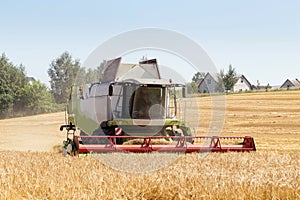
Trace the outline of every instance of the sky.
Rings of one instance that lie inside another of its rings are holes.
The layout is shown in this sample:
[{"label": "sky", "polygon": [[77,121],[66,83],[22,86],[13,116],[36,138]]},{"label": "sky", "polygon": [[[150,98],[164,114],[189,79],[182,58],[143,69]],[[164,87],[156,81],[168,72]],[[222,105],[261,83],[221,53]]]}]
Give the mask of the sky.
[{"label": "sky", "polygon": [[24,64],[28,76],[32,76],[49,86],[49,79],[47,71],[52,60],[60,56],[63,52],[68,51],[74,59],[80,59],[82,64],[92,51],[104,42],[121,33],[141,28],[152,27],[175,31],[184,35],[194,41],[203,48],[214,63],[217,69],[227,69],[230,64],[234,67],[239,74],[244,74],[252,84],[256,84],[258,79],[261,84],[281,85],[287,79],[300,79],[300,1],[256,0],[249,1],[231,0],[221,1],[213,0],[207,1],[201,0],[181,1],[173,0],[131,1],[127,0],[121,1],[81,1],[77,0],[67,1],[37,1],[32,0],[22,1],[11,0],[13,1],[0,1],[0,53],[4,53],[15,65]]}]

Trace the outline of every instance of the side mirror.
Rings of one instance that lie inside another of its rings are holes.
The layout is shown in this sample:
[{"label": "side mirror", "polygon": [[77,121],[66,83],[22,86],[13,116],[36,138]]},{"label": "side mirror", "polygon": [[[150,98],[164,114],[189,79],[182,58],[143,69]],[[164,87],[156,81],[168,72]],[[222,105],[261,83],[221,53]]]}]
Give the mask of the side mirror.
[{"label": "side mirror", "polygon": [[108,92],[109,96],[112,96],[113,94],[113,85],[109,85],[109,91]]},{"label": "side mirror", "polygon": [[184,86],[182,89],[182,97],[185,98],[186,98],[186,88]]}]

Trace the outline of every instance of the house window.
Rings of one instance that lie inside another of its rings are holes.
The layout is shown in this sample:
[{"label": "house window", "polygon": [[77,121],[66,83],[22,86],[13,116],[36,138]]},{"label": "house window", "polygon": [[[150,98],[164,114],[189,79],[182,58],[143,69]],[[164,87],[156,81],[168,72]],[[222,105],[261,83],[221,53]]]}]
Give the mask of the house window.
[{"label": "house window", "polygon": [[207,84],[211,84],[211,79],[208,79],[207,82]]},{"label": "house window", "polygon": [[245,82],[243,81],[245,80],[241,79],[241,83]]}]

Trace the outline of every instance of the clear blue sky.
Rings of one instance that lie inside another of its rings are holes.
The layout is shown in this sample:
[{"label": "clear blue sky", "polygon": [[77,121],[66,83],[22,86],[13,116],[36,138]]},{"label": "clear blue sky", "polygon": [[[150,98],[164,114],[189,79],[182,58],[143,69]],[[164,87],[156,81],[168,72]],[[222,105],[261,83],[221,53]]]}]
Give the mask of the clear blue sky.
[{"label": "clear blue sky", "polygon": [[32,76],[48,84],[49,79],[47,73],[50,62],[65,51],[69,51],[74,58],[78,58],[83,62],[94,49],[103,42],[117,34],[134,29],[148,27],[154,27],[173,30],[183,34],[194,40],[205,49],[214,62],[218,69],[227,69],[230,63],[240,73],[244,74],[254,85],[258,79],[263,84],[280,85],[287,78],[300,78],[300,1],[283,1],[271,0],[261,1],[257,0],[253,1],[228,0],[224,1],[177,1],[173,0],[131,1],[34,1],[30,0],[24,1],[0,1],[0,53],[4,52],[14,64],[25,64],[27,75]]}]

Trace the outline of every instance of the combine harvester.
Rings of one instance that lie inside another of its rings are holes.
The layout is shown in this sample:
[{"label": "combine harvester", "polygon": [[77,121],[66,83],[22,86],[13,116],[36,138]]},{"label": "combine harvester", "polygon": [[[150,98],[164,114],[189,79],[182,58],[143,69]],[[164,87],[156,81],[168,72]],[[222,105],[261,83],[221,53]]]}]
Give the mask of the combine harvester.
[{"label": "combine harvester", "polygon": [[67,129],[67,140],[64,141],[64,152],[67,154],[76,155],[84,153],[119,152],[183,152],[187,153],[194,152],[203,152],[254,151],[256,150],[253,138],[248,136],[242,137],[198,136],[193,135],[190,129],[185,121],[177,117],[182,111],[178,102],[187,98],[185,85],[173,83],[172,80],[162,80],[156,60],[157,59],[142,61],[137,64],[121,64],[121,57],[107,62],[104,71],[101,83],[93,83],[82,86],[73,86],[71,92],[69,101],[67,107],[67,124],[61,126],[59,130]]}]

